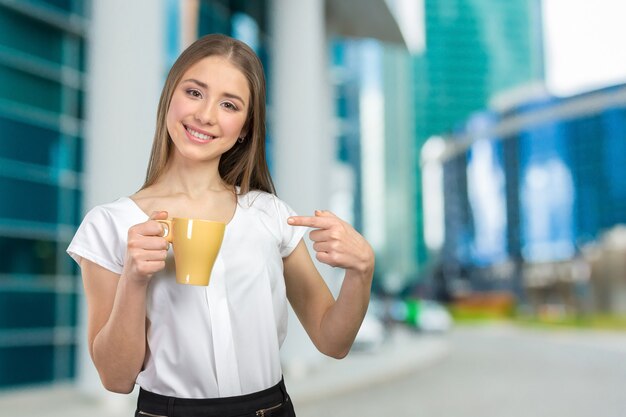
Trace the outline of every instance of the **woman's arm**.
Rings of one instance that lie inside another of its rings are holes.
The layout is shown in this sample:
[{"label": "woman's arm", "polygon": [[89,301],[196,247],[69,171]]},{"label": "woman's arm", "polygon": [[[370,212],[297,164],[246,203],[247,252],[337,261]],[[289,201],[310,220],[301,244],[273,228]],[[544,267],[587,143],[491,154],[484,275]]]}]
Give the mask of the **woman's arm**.
[{"label": "woman's arm", "polygon": [[152,215],[149,221],[130,228],[128,236],[128,247],[124,268],[120,276],[90,261],[84,259],[80,262],[88,309],[88,345],[91,356],[104,386],[107,390],[119,393],[130,393],[133,389],[136,378],[142,367],[146,350],[146,296],[148,283],[154,273],[164,268],[167,251],[167,242],[160,235],[163,229],[154,219],[168,217],[165,212]]},{"label": "woman's arm", "polygon": [[317,211],[315,217],[292,216],[289,224],[317,228],[309,234],[318,260],[335,267],[340,267],[347,270],[339,294],[336,301],[313,263],[305,244],[302,240],[293,252],[284,261],[287,296],[298,317],[313,342],[320,352],[332,357],[341,358],[346,356],[352,345],[368,308],[374,265],[374,255],[371,247],[364,238],[349,225],[328,211]]},{"label": "woman's arm", "polygon": [[133,389],[136,377],[141,369],[145,354],[145,319],[145,285],[136,284],[90,261],[82,260],[81,267],[88,309],[88,344],[91,357],[100,376],[102,383],[107,390],[119,393],[130,393]]}]

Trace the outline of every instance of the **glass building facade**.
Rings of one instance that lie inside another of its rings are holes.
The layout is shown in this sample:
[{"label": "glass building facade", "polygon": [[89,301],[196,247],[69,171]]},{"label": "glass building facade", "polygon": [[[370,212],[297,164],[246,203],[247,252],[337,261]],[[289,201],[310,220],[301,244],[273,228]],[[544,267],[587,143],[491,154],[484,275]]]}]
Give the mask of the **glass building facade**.
[{"label": "glass building facade", "polygon": [[87,2],[67,0],[0,1],[0,134],[0,257],[0,388],[17,385],[45,383],[70,379],[74,377],[77,340],[77,305],[80,283],[75,266],[65,252],[81,214],[81,189],[85,55],[87,31]]},{"label": "glass building facade", "polygon": [[404,48],[386,44],[373,40],[354,40],[335,38],[331,43],[330,57],[335,109],[336,163],[349,173],[350,190],[340,200],[342,207],[333,207],[340,213],[349,212],[352,217],[348,219],[355,228],[365,234],[377,253],[377,278],[374,282],[374,292],[396,292],[418,275],[418,266],[415,244],[419,226],[415,214],[415,202],[417,154],[414,139],[414,103],[410,88],[412,78],[410,54]]},{"label": "glass building facade", "polygon": [[[540,22],[540,1],[517,0],[496,5],[464,0],[426,0],[424,4],[425,50],[414,56],[393,46],[373,41],[334,40],[332,61],[335,84],[339,160],[351,167],[355,174],[355,224],[363,229],[377,251],[378,282],[384,290],[392,293],[421,282],[435,263],[441,263],[426,245],[424,219],[422,173],[418,168],[420,151],[427,139],[434,135],[446,135],[466,129],[466,121],[489,105],[493,97],[521,86],[540,82],[543,76]],[[492,146],[487,142],[477,145],[469,154],[447,162],[446,165],[463,167],[456,170],[449,167],[444,174],[448,200],[458,191],[462,203],[449,205],[444,209],[454,211],[445,221],[454,223],[447,230],[456,230],[453,237],[447,235],[445,254],[459,260],[479,257],[487,265],[495,255],[502,258],[507,254],[500,247],[507,238],[507,208],[501,199],[506,191],[502,166],[505,154],[502,144]],[[491,179],[491,183],[469,191],[474,195],[501,198],[497,207],[484,204],[482,199],[467,200],[467,175]],[[381,158],[373,165],[367,157],[371,131],[381,132],[385,144],[379,146]],[[469,213],[473,210],[490,210],[488,219],[476,224],[459,219],[459,213]],[[378,187],[378,176],[382,185],[379,194],[385,196],[378,216],[375,200],[368,200],[367,192]],[[380,130],[372,120],[377,118],[377,112],[365,114],[377,93],[380,97]],[[475,230],[491,229],[495,222],[499,232],[483,235],[468,247]],[[368,224],[368,211],[385,220],[377,226]],[[488,123],[482,115],[473,118],[472,124]],[[489,163],[488,173],[483,166],[484,161]],[[375,170],[379,175],[367,178]],[[446,263],[458,269],[454,262]]]},{"label": "glass building facade", "polygon": [[[467,0],[424,0],[426,49],[422,55],[413,58],[413,93],[415,100],[415,147],[419,150],[432,135],[448,135],[464,130],[473,113],[480,113],[489,106],[493,98],[508,91],[539,82],[543,79],[541,19],[541,4],[539,0],[517,0],[498,3]],[[498,166],[506,153],[502,146],[478,144],[469,154],[447,161],[444,179],[448,199],[458,199],[453,194],[457,191],[467,196],[466,176],[487,176],[479,165],[486,161],[496,178],[501,178]],[[446,254],[456,253],[455,258],[461,259],[470,256],[468,243],[474,227],[485,228],[483,223],[471,224],[463,219],[465,213],[474,209],[481,210],[480,202],[474,198],[445,208],[447,229],[459,229],[446,239]],[[473,244],[471,252],[482,259],[496,249],[491,246],[502,239],[501,235],[483,236]],[[416,215],[420,222],[418,230],[423,231],[423,200],[428,197],[423,195],[421,173],[418,173],[416,200]],[[429,251],[423,238],[424,234],[420,232],[417,237],[416,256],[422,266],[431,262]],[[494,182],[469,191],[494,197],[502,192],[503,184]],[[506,223],[502,213],[502,204],[498,203],[496,218],[490,217],[488,222]],[[458,167],[469,163],[471,167],[468,173]],[[475,118],[472,123],[482,123],[486,121]]]},{"label": "glass building facade", "polygon": [[[465,143],[444,161],[446,230],[443,251],[445,259],[474,271],[471,276],[473,287],[481,289],[505,288],[516,291],[521,288],[519,268],[511,268],[500,282],[493,276],[493,269],[505,262],[511,262],[515,265],[568,261],[580,256],[582,247],[601,239],[603,234],[617,225],[626,223],[626,182],[624,174],[626,162],[626,86],[620,85],[566,98],[544,98],[523,103],[504,113],[483,115],[486,122],[479,128],[473,127],[471,119],[449,143]],[[480,165],[484,175],[477,175],[476,158],[482,159]]]}]

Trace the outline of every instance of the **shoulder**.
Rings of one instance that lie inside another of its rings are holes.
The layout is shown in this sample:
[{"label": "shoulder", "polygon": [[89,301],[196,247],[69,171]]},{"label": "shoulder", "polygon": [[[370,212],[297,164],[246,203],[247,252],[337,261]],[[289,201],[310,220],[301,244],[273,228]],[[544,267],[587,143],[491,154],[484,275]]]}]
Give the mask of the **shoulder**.
[{"label": "shoulder", "polygon": [[121,273],[124,260],[126,235],[129,227],[132,223],[136,223],[141,214],[139,210],[129,198],[124,197],[109,203],[98,205],[89,210],[81,223],[67,249],[67,253],[80,264],[83,258],[89,260],[117,274]]},{"label": "shoulder", "polygon": [[136,220],[142,213],[138,206],[128,197],[123,197],[114,201],[98,205],[95,206],[88,211],[83,221],[87,223],[94,223],[99,225],[116,226],[116,225],[125,226],[127,222]]},{"label": "shoulder", "polygon": [[264,191],[252,190],[245,194],[240,194],[238,200],[240,205],[247,209],[263,213],[274,216],[278,213],[281,213],[286,211],[291,212],[293,211],[287,204],[275,195]]}]

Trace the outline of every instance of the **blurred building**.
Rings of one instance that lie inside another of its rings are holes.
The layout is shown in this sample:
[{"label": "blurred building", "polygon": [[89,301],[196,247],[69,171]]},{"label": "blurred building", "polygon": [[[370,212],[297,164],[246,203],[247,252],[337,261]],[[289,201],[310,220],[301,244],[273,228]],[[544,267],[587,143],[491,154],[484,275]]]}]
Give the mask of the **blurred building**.
[{"label": "blurred building", "polygon": [[[476,2],[468,0],[427,1],[425,5],[426,27],[426,50],[423,56],[416,59],[415,85],[416,105],[416,135],[419,149],[430,136],[456,132],[472,114],[486,108],[496,97],[501,101],[516,100],[520,94],[533,94],[537,84],[541,85],[543,75],[540,10],[540,2],[521,0],[502,2]],[[450,166],[443,179],[446,192],[445,220],[446,224],[446,254],[451,253],[454,260],[466,255],[458,253],[457,238],[463,243],[468,239],[464,216],[469,210],[468,202],[460,196],[467,195],[466,182],[455,175],[466,175]],[[422,261],[428,257],[428,246],[424,240],[420,240],[418,256]],[[427,203],[432,196],[419,193],[418,201]],[[446,267],[456,269],[461,267],[445,260]],[[424,180],[420,177],[419,185]]]},{"label": "blurred building", "polygon": [[[587,281],[595,271],[596,307],[603,311],[623,311],[626,305],[612,305],[601,293],[616,285],[608,281],[626,282],[626,270],[607,266],[613,261],[607,260],[602,274],[596,258],[621,253],[622,243],[610,244],[605,235],[626,221],[626,182],[623,175],[626,132],[626,97],[624,84],[563,98],[547,96],[524,101],[506,111],[477,113],[443,145],[444,151],[437,156],[442,165],[445,224],[444,238],[440,248],[443,258],[459,266],[457,271],[450,271],[451,278],[466,280],[473,290],[509,290],[525,299],[538,289],[569,285],[574,292],[577,281]],[[596,266],[592,272],[580,275],[579,261],[589,261]],[[604,246],[591,257],[589,247]]]},{"label": "blurred building", "polygon": [[[475,14],[483,20],[478,27],[483,32],[494,26],[499,28],[489,41],[472,42],[475,31],[460,35],[448,30],[453,45],[461,45],[456,82],[445,85],[441,97],[456,95],[458,109],[446,110],[447,103],[435,103],[417,107],[430,112],[438,108],[439,112],[428,119],[435,120],[433,134],[422,150],[423,183],[431,192],[423,198],[426,215],[426,243],[444,266],[440,278],[451,291],[467,290],[478,291],[503,290],[514,292],[524,301],[535,305],[539,294],[543,304],[554,303],[571,307],[617,312],[625,311],[623,292],[626,270],[619,267],[621,225],[624,221],[623,190],[626,185],[623,174],[624,118],[624,85],[616,82],[615,70],[602,84],[598,73],[583,72],[587,78],[573,74],[571,84],[557,83],[556,70],[572,72],[572,68],[553,61],[576,45],[581,54],[596,48],[579,40],[570,45],[559,44],[541,35],[545,27],[551,28],[542,13],[547,10],[553,20],[560,20],[556,1],[509,3]],[[453,20],[473,13],[458,13],[462,8],[432,7]],[[577,7],[578,20],[563,22],[562,30],[586,24],[579,18],[586,6]],[[614,3],[604,2],[600,11],[606,15],[616,12]],[[466,62],[473,56],[486,67],[483,71]],[[423,65],[442,65],[446,60],[433,57]],[[472,96],[473,104],[464,107],[464,91]],[[440,82],[436,77],[425,84],[432,89]],[[545,44],[558,53],[544,55]],[[607,18],[605,23],[615,30],[617,23]],[[553,66],[544,70],[543,58]],[[602,44],[609,43],[611,37],[605,37]],[[441,53],[446,48],[434,48]]]},{"label": "blurred building", "polygon": [[82,192],[81,173],[83,169],[85,141],[84,104],[86,86],[85,67],[85,50],[89,29],[84,2],[65,0],[41,0],[37,1],[0,1],[0,189],[2,196],[0,203],[0,389],[10,386],[68,380],[76,375],[76,353],[80,344],[77,327],[77,312],[80,282],[76,277],[77,270],[64,252],[82,215]]}]

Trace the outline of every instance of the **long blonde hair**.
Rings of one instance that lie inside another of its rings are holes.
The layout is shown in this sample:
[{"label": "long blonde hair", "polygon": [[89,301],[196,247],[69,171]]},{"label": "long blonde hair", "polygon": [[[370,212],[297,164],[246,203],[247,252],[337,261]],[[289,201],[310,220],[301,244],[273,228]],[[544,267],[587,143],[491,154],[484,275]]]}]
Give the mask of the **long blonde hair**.
[{"label": "long blonde hair", "polygon": [[156,128],[145,181],[141,190],[155,183],[164,172],[172,151],[172,141],[166,126],[166,119],[173,93],[187,69],[200,60],[210,56],[218,56],[226,58],[243,73],[247,80],[250,91],[250,103],[246,121],[242,130],[245,134],[244,142],[238,143],[220,157],[219,172],[223,181],[229,185],[240,187],[240,193],[244,194],[252,189],[260,190],[275,194],[275,189],[267,166],[265,141],[266,129],[265,125],[266,109],[266,89],[264,71],[261,61],[251,48],[241,41],[219,34],[210,34],[199,39],[182,52],[169,71],[159,102],[157,113]]}]

